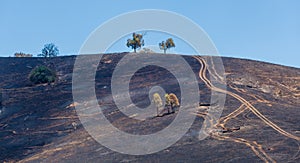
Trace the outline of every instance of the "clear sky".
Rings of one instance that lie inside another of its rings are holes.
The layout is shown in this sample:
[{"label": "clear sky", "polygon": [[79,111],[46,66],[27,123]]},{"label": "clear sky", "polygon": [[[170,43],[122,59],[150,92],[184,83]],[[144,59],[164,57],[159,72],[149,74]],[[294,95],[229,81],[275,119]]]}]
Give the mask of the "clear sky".
[{"label": "clear sky", "polygon": [[[203,1],[197,0],[192,1],[156,0],[147,1],[137,0],[132,0],[90,1],[84,0],[80,1],[70,0],[51,0],[47,1],[39,0],[0,0],[0,56],[12,56],[16,52],[20,52],[30,53],[35,55],[41,52],[44,44],[52,42],[58,46],[61,54],[65,55],[70,54],[76,54],[79,50],[81,46],[91,32],[100,25],[111,18],[123,13],[143,9],[160,9],[172,11],[188,17],[195,22],[205,30],[213,41],[218,49],[221,55],[234,57],[254,59],[296,67],[300,68],[300,1],[294,0],[216,0]],[[124,45],[118,49],[129,51]],[[178,50],[184,52],[184,49],[180,49],[177,44]]]}]

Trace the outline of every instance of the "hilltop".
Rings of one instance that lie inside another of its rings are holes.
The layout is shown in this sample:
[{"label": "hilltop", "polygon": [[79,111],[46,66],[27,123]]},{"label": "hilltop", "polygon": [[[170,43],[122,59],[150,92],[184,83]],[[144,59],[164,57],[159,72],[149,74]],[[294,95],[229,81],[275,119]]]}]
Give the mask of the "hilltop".
[{"label": "hilltop", "polygon": [[[198,133],[204,122],[204,116],[211,117],[207,110],[210,106],[211,90],[215,88],[207,80],[214,76],[205,68],[206,62],[212,57],[204,56],[197,57],[191,56],[182,56],[190,66],[197,77],[200,96],[200,104],[195,121],[187,133],[176,143],[170,147],[157,153],[141,156],[126,155],[115,152],[97,143],[85,130],[81,124],[75,110],[72,93],[72,74],[76,55],[50,58],[0,58],[0,86],[2,95],[1,99],[0,124],[0,160],[16,162],[84,162],[181,162],[295,162],[300,162],[299,144],[300,136],[300,69],[252,60],[222,57],[226,75],[226,79],[218,82],[227,84],[227,89],[223,93],[227,94],[225,106],[219,124],[212,128],[206,129],[209,135],[205,140],[198,141]],[[110,80],[117,63],[128,53],[119,53],[117,54],[105,54],[97,68],[95,87],[99,105],[105,108],[104,113],[114,126],[129,133],[140,134],[154,133],[164,128],[173,121],[177,114],[172,114],[139,122],[126,118],[117,108],[112,98]],[[160,85],[168,92],[180,93],[180,88],[174,76],[169,72],[159,67],[153,66],[147,66],[136,73],[131,79],[130,85],[132,101],[138,106],[145,107],[151,104],[147,94],[152,86]],[[54,83],[34,85],[28,79],[29,72],[38,65],[45,65],[56,71],[58,78]]]}]

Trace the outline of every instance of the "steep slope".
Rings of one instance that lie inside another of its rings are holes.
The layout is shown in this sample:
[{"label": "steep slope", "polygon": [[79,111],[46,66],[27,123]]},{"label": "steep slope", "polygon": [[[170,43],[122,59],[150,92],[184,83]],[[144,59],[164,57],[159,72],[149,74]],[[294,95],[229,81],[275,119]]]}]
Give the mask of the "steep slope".
[{"label": "steep slope", "polygon": [[[197,116],[191,128],[179,141],[170,147],[157,153],[140,156],[125,155],[113,151],[97,143],[85,130],[79,120],[75,110],[72,95],[72,73],[76,56],[49,58],[0,58],[0,84],[2,96],[1,100],[0,125],[0,160],[4,161],[37,162],[43,161],[48,162],[68,162],[72,161],[81,162],[85,161],[90,162],[167,162],[257,162],[261,161],[268,162],[300,162],[299,146],[300,128],[299,116],[300,96],[300,69],[249,60],[222,57],[227,78],[218,82],[227,84],[227,90],[219,89],[210,82],[210,78],[218,78],[218,74],[214,74],[213,67],[207,64],[211,58],[206,56],[199,57],[183,56],[194,72],[198,81],[200,97],[199,104],[210,104],[211,90],[227,93],[225,106],[221,118],[218,123],[204,124],[204,118],[210,118],[211,114],[207,110],[209,106],[205,105],[199,107],[195,113]],[[113,125],[126,132],[137,134],[147,134],[154,133],[163,129],[173,121],[177,114],[172,114],[157,118],[148,119],[142,122],[128,118],[119,111],[112,98],[110,82],[114,69],[118,63],[127,53],[104,55],[97,69],[95,87],[99,105],[106,108],[103,112]],[[131,78],[130,87],[130,93],[132,100],[137,106],[145,107],[150,104],[148,93],[152,87],[158,85],[164,88],[166,92],[173,92],[180,97],[180,88],[174,75],[162,68],[155,66],[148,66],[141,69]],[[46,65],[57,71],[59,79],[54,84],[32,85],[28,79],[28,74],[36,65]],[[198,133],[203,125],[208,126],[205,131],[210,135],[206,139],[199,141]]]}]

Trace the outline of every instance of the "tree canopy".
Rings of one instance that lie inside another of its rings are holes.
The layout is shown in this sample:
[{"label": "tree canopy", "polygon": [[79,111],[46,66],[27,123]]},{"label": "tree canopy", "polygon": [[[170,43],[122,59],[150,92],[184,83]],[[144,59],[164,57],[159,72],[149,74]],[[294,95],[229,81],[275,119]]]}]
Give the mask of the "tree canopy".
[{"label": "tree canopy", "polygon": [[172,38],[169,38],[165,41],[161,41],[163,42],[159,43],[159,47],[162,51],[163,49],[165,54],[166,52],[166,50],[171,48],[176,46],[175,45],[175,44]]},{"label": "tree canopy", "polygon": [[56,45],[52,43],[48,44],[45,44],[43,50],[42,48],[42,53],[40,54],[38,54],[38,56],[47,57],[56,57],[59,53],[59,51]]},{"label": "tree canopy", "polygon": [[135,53],[137,48],[140,48],[145,45],[144,44],[143,36],[144,35],[140,34],[133,33],[132,37],[133,37],[132,39],[128,39],[127,42],[127,47],[130,47],[135,50],[134,51]]}]

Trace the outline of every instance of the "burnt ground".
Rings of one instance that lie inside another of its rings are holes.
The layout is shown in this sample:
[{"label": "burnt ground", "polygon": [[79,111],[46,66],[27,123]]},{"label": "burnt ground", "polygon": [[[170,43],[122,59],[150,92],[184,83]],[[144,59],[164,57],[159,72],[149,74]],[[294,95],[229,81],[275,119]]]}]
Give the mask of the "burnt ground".
[{"label": "burnt ground", "polygon": [[[218,140],[211,136],[199,142],[198,133],[204,121],[203,117],[197,117],[189,130],[180,140],[170,147],[159,152],[140,156],[121,154],[113,151],[97,143],[87,132],[81,124],[75,110],[76,103],[73,103],[72,90],[72,73],[76,56],[68,56],[47,59],[41,58],[0,58],[0,85],[1,91],[0,102],[0,160],[6,162],[130,162],[264,162],[247,144],[226,140]],[[288,133],[300,137],[299,111],[300,107],[300,69],[256,61],[222,57],[226,74],[227,90],[235,93],[247,100],[265,116]],[[299,141],[282,135],[266,124],[248,109],[226,123],[226,127],[239,129],[228,132],[217,130],[221,136],[244,139],[261,145],[261,150],[265,152],[269,157],[278,162],[300,162]],[[97,68],[95,90],[99,105],[104,108],[103,112],[115,127],[132,134],[150,134],[161,130],[168,126],[174,119],[177,113],[157,118],[151,118],[141,122],[127,117],[119,111],[112,98],[110,82],[113,71],[119,61],[126,53],[104,55]],[[164,88],[166,92],[174,92],[180,99],[180,88],[175,76],[161,67],[153,66],[147,66],[135,73],[130,82],[130,93],[132,101],[139,107],[146,107],[151,103],[148,94],[151,87],[159,85]],[[28,80],[29,72],[38,65],[46,65],[53,69],[57,72],[58,79],[55,83],[34,85]],[[211,97],[211,91],[197,75],[201,67],[198,61],[191,56],[182,56],[190,65],[197,77],[200,96],[199,103],[209,105]],[[241,106],[241,102],[232,97],[227,95],[222,117],[226,116]],[[205,109],[208,106],[201,106]]]}]

